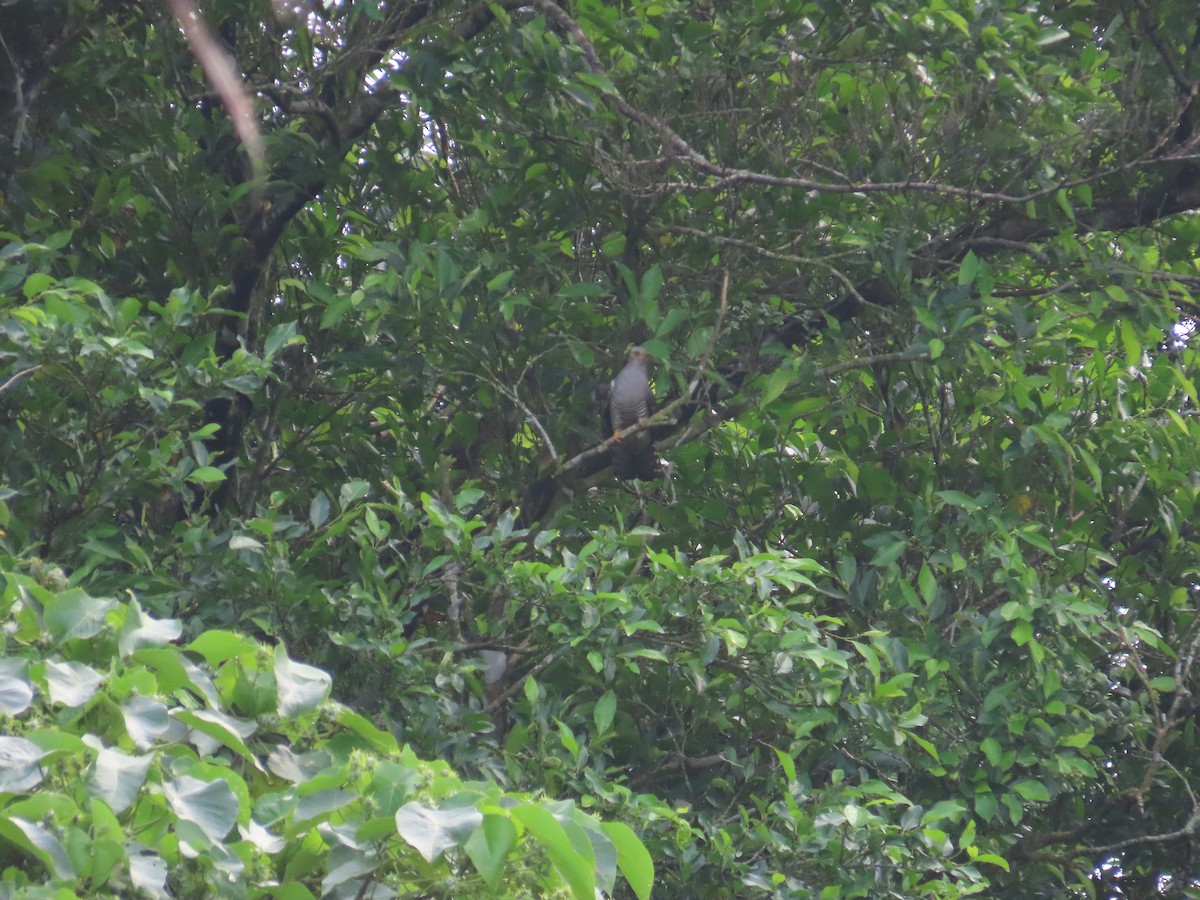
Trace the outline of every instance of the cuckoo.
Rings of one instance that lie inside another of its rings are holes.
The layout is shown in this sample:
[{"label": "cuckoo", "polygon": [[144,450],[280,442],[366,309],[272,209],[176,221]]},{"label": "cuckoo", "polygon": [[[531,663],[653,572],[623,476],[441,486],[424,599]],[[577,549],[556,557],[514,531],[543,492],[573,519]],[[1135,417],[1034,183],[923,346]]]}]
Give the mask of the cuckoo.
[{"label": "cuckoo", "polygon": [[657,477],[658,467],[651,435],[646,430],[625,438],[621,433],[652,414],[654,397],[648,374],[649,356],[643,348],[636,347],[631,350],[628,361],[611,383],[605,412],[613,436],[617,442],[613,449],[613,471],[617,478],[649,480]]}]

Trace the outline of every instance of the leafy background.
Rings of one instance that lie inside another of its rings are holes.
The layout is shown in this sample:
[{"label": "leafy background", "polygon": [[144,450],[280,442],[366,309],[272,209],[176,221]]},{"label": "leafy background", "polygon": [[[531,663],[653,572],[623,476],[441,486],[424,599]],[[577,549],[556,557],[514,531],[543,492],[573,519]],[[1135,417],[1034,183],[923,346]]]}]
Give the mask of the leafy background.
[{"label": "leafy background", "polygon": [[[926,897],[1197,896],[1197,489],[1196,307],[1198,34],[1193,4],[572,1],[284,4],[0,1],[0,605],[5,621],[0,677],[0,883],[6,896],[266,896],[628,896]],[[635,343],[653,356],[660,478],[619,482],[599,419],[606,384]],[[232,91],[210,78],[197,20],[238,78]]]}]

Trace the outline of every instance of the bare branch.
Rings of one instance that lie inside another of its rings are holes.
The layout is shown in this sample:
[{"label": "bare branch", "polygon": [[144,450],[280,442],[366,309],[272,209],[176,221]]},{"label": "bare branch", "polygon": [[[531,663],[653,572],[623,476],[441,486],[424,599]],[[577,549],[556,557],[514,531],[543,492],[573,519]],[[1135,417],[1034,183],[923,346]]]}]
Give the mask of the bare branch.
[{"label": "bare branch", "polygon": [[825,377],[854,369],[893,363],[919,361],[925,361],[931,359],[929,351],[921,351],[919,352],[896,352],[858,358],[820,368],[814,373],[816,377]]},{"label": "bare branch", "polygon": [[190,0],[168,0],[168,4],[192,51],[213,87],[221,97],[236,131],[251,160],[256,182],[263,183],[266,175],[266,160],[265,149],[250,99],[229,55],[214,39]]},{"label": "bare branch", "polygon": [[1133,847],[1169,842],[1191,838],[1200,828],[1200,815],[1193,813],[1185,825],[1176,831],[1159,834],[1143,835],[1104,845],[1093,845],[1080,848],[1080,852],[1094,857],[1113,853]]},{"label": "bare branch", "polygon": [[13,375],[0,385],[0,394],[13,387],[21,378],[38,370],[43,367],[39,364],[28,368],[18,372]]}]

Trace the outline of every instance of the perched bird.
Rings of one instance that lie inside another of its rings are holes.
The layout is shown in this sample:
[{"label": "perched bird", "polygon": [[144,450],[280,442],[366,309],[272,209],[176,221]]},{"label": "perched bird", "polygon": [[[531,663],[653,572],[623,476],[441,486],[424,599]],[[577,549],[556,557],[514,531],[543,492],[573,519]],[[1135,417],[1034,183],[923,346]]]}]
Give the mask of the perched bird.
[{"label": "perched bird", "polygon": [[651,434],[644,431],[627,438],[622,436],[622,431],[649,417],[653,410],[654,395],[650,386],[648,370],[649,356],[640,346],[631,350],[626,366],[612,380],[605,409],[607,426],[618,443],[614,446],[612,468],[616,477],[625,480],[634,479],[649,480],[658,476],[658,467]]}]

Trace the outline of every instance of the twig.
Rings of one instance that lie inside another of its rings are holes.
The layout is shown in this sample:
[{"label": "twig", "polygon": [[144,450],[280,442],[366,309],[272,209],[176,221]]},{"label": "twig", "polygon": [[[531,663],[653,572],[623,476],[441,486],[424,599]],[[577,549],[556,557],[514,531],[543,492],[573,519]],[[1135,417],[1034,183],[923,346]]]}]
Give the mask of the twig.
[{"label": "twig", "polygon": [[1196,834],[1200,823],[1200,814],[1194,813],[1183,827],[1173,832],[1140,836],[1104,845],[1087,846],[1080,848],[1081,852],[1093,857],[1112,853],[1132,847],[1150,844],[1163,843],[1188,838]]},{"label": "twig", "polygon": [[4,38],[0,32],[0,45],[4,50],[13,72],[12,87],[14,99],[14,105],[17,112],[17,122],[12,140],[12,146],[14,150],[19,150],[23,141],[26,122],[29,112],[24,91],[24,80],[20,66]]},{"label": "twig", "polygon": [[813,373],[817,377],[825,377],[854,369],[899,362],[927,361],[931,358],[929,351],[921,351],[916,353],[902,352],[888,353],[854,359],[819,368]]},{"label": "twig", "polygon": [[[690,146],[688,142],[663,121],[636,108],[615,93],[602,92],[604,101],[626,117],[655,131],[669,150],[692,165],[698,172],[718,180],[701,185],[680,183],[667,186],[683,189],[721,190],[742,183],[746,183],[824,193],[847,194],[892,193],[927,193],[991,203],[1019,205],[1099,180],[1144,165],[1155,165],[1192,160],[1193,154],[1156,155],[1165,141],[1135,160],[1080,179],[1065,179],[1057,184],[1020,195],[972,189],[926,181],[907,180],[891,182],[829,183],[728,167],[716,164]],[[570,35],[582,52],[587,67],[593,74],[606,74],[593,45],[577,22],[551,0],[533,0],[532,5],[544,14],[548,22]]]},{"label": "twig", "polygon": [[677,752],[670,757],[667,762],[662,765],[660,771],[669,771],[683,769],[692,771],[712,768],[723,764],[736,765],[722,753],[718,753],[700,757],[688,757],[682,753]]},{"label": "twig", "polygon": [[525,417],[527,422],[538,432],[544,442],[551,457],[554,461],[558,461],[558,455],[553,442],[548,433],[538,418],[528,406],[522,401],[517,393],[495,379],[488,379],[518,407]]},{"label": "twig", "polygon": [[28,368],[14,374],[0,386],[0,394],[13,387],[18,380],[27,375],[43,367],[39,364]]},{"label": "twig", "polygon": [[168,0],[168,5],[193,54],[201,66],[209,82],[221,97],[234,127],[251,161],[253,171],[260,188],[266,177],[266,153],[251,101],[228,53],[216,42],[195,6],[188,0]]},{"label": "twig", "polygon": [[1120,511],[1113,529],[1109,536],[1107,544],[1110,548],[1125,535],[1125,522],[1127,517],[1148,479],[1148,473],[1143,473],[1131,491],[1127,500]]},{"label": "twig", "polygon": [[484,711],[489,714],[493,713],[498,708],[524,684],[526,680],[540,672],[557,660],[572,645],[568,644],[559,647],[552,651],[532,667],[499,695],[489,702]]},{"label": "twig", "polygon": [[[458,643],[463,644],[462,615],[464,601],[459,582],[461,571],[458,561],[452,558],[442,573],[442,580],[447,592],[447,614],[451,627],[452,636]],[[453,498],[449,476],[449,467],[446,457],[442,457],[441,472],[441,503],[448,509],[453,509]],[[453,544],[447,536],[446,543],[448,552],[453,554]]]},{"label": "twig", "polygon": [[701,382],[715,349],[728,308],[728,293],[730,281],[729,268],[726,264],[723,268],[723,278],[717,315],[710,338],[703,354],[696,368],[696,373],[688,388],[688,396],[695,398]]}]

